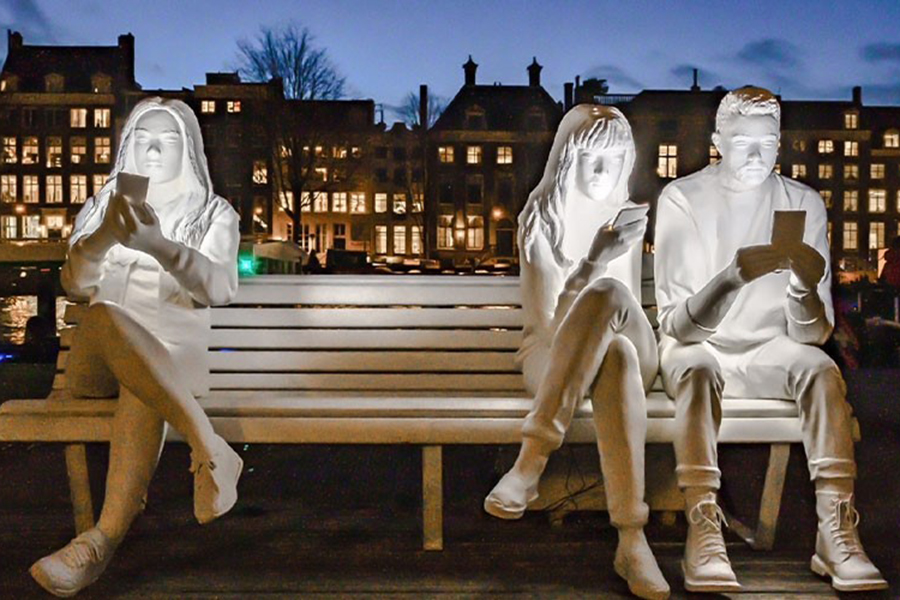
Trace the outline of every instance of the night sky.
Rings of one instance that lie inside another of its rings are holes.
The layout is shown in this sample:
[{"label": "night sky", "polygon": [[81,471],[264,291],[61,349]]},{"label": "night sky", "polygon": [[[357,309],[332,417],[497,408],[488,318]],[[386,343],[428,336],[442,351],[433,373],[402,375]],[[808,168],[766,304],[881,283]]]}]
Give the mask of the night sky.
[{"label": "night sky", "polygon": [[[215,1],[174,0],[101,2],[97,0],[0,0],[0,27],[22,31],[26,44],[115,45],[118,34],[132,32],[136,38],[136,77],[145,89],[190,87],[204,82],[206,71],[231,70],[237,65],[236,40],[255,37],[261,26],[291,22],[308,27],[347,80],[350,97],[369,98],[384,104],[389,121],[392,107],[425,82],[433,93],[451,99],[463,82],[462,66],[470,53],[479,65],[478,83],[527,84],[526,67],[535,55],[543,66],[542,83],[555,98],[561,98],[563,83],[577,76],[608,78],[611,93],[628,93],[648,89],[685,89],[691,85],[691,67],[701,68],[700,86],[758,84],[781,93],[785,99],[850,99],[850,87],[862,84],[864,104],[900,104],[900,0],[830,2],[789,0],[744,2],[696,1],[561,1],[548,2],[443,0],[421,1],[336,0],[302,1]],[[1,36],[0,57],[6,58],[6,37]]]}]

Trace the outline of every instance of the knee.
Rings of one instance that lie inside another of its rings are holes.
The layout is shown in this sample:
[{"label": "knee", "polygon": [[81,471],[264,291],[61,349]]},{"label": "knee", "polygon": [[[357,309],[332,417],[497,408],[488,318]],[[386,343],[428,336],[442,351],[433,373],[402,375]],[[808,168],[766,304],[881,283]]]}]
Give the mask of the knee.
[{"label": "knee", "polygon": [[721,403],[724,381],[717,366],[705,362],[689,366],[677,377],[676,382],[675,398],[678,404],[685,405],[689,413],[698,411],[718,413]]},{"label": "knee", "polygon": [[795,382],[796,388],[796,397],[803,395],[805,391],[815,387],[822,388],[829,392],[829,396],[839,392],[841,396],[845,395],[846,387],[845,383],[838,367],[824,352],[818,351],[804,358],[798,368],[798,375]]},{"label": "knee", "polygon": [[582,292],[581,302],[591,307],[592,312],[596,312],[601,309],[613,311],[627,307],[631,298],[631,292],[624,284],[617,280],[612,278],[602,278],[592,283]]},{"label": "knee", "polygon": [[629,372],[640,373],[640,365],[637,351],[633,343],[626,337],[622,335],[615,335],[609,345],[606,354],[605,361],[609,361],[611,365],[614,365],[619,372]]}]

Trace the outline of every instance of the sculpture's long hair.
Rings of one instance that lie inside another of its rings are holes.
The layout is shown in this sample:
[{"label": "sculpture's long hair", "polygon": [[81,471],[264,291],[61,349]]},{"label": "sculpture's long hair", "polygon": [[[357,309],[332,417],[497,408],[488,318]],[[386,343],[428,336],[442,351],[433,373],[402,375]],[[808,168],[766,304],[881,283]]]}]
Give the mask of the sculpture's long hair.
[{"label": "sculpture's long hair", "polygon": [[562,267],[570,265],[573,261],[565,255],[562,246],[565,230],[564,218],[567,195],[573,184],[575,172],[573,168],[579,149],[609,150],[620,149],[625,151],[625,159],[619,180],[605,203],[612,206],[622,206],[628,199],[628,181],[635,159],[635,149],[631,127],[622,113],[617,108],[598,105],[581,104],[572,108],[563,118],[557,130],[541,181],[531,193],[519,218],[520,238],[524,244],[523,250],[529,258],[534,239],[533,232],[535,227],[541,227],[549,241],[555,261]]},{"label": "sculpture's long hair", "polygon": [[74,229],[69,242],[72,246],[81,238],[91,233],[99,227],[115,189],[117,176],[120,172],[137,173],[134,151],[135,138],[134,132],[139,119],[149,111],[163,110],[173,116],[180,129],[184,146],[182,165],[177,188],[183,196],[178,205],[178,216],[162,232],[166,237],[194,248],[198,247],[210,225],[211,220],[213,192],[207,164],[199,122],[190,107],[180,100],[152,97],[140,101],[131,112],[123,128],[114,166],[106,183],[85,205],[76,218]]}]

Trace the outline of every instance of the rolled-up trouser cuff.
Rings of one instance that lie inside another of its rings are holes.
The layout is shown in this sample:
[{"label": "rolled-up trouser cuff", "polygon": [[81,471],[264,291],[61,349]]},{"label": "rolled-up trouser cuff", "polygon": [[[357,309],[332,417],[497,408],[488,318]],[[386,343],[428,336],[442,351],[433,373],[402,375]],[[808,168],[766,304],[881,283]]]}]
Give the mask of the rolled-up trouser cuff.
[{"label": "rolled-up trouser cuff", "polygon": [[855,460],[834,458],[822,458],[808,460],[808,468],[811,480],[822,479],[827,479],[848,478],[855,479],[857,474],[857,469]]},{"label": "rolled-up trouser cuff", "polygon": [[720,469],[714,466],[684,465],[677,465],[676,472],[678,486],[682,489],[690,487],[707,487],[718,490],[721,483],[721,473]]}]

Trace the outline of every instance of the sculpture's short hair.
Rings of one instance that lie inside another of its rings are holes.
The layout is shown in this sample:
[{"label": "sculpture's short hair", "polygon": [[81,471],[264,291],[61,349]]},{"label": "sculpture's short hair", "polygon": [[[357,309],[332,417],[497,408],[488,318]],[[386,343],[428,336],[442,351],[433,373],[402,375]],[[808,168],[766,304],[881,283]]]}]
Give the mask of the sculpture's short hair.
[{"label": "sculpture's short hair", "polygon": [[720,132],[727,121],[736,116],[747,116],[764,115],[773,116],[780,130],[780,106],[775,96],[769,91],[765,89],[751,86],[746,86],[732,91],[725,95],[719,105],[716,116],[716,131]]}]

